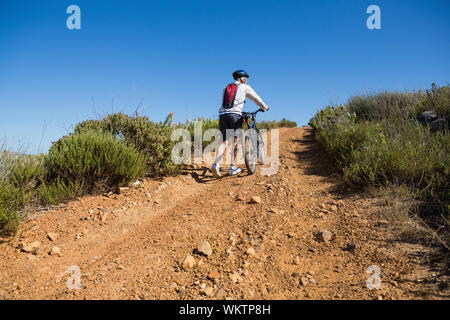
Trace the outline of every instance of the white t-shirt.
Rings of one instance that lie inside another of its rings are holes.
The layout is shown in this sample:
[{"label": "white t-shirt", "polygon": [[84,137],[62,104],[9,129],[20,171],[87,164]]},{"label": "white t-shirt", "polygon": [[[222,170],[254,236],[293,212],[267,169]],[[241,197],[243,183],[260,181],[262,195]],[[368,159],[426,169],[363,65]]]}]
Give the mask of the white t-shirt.
[{"label": "white t-shirt", "polygon": [[[243,84],[238,81],[233,81],[237,86],[237,90],[235,98],[233,108],[227,109],[220,107],[219,111],[219,115],[228,113],[232,113],[241,114],[247,96],[251,100],[258,106],[262,109],[268,109],[268,106],[264,102],[257,94],[252,87],[246,84]],[[224,93],[226,87],[223,90]]]}]

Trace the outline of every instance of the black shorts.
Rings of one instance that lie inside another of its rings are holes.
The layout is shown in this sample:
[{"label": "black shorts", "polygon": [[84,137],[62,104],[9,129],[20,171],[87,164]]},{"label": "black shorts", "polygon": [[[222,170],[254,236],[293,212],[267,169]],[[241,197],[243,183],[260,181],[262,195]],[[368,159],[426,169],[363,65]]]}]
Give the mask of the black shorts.
[{"label": "black shorts", "polygon": [[228,114],[223,114],[219,116],[219,128],[222,134],[223,141],[225,141],[227,137],[226,136],[226,130],[229,129],[237,130],[238,129],[242,129],[243,118],[242,115],[234,113],[226,113]]}]

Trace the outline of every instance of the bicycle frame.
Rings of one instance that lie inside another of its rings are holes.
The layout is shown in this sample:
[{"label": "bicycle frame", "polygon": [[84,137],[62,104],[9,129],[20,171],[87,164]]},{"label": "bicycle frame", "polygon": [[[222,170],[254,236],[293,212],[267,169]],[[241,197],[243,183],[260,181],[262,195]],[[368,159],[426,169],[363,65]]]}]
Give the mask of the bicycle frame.
[{"label": "bicycle frame", "polygon": [[[242,113],[244,120],[248,126],[249,129],[255,129],[258,134],[259,130],[256,126],[256,114],[259,112],[261,112],[261,109],[260,109],[255,112],[242,112]],[[248,123],[248,120],[251,119],[251,124]]]}]

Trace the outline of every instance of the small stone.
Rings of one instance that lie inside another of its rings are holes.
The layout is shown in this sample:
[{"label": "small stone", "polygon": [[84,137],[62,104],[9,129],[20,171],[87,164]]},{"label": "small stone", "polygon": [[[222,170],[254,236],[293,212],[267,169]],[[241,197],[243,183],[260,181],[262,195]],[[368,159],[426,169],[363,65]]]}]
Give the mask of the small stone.
[{"label": "small stone", "polygon": [[288,234],[287,232],[287,237],[290,238],[295,238],[296,235],[294,234],[296,233],[290,232]]},{"label": "small stone", "polygon": [[47,235],[48,239],[52,241],[56,241],[57,237],[58,239],[58,234],[53,232],[48,232]]},{"label": "small stone", "polygon": [[310,283],[308,278],[306,277],[302,277],[300,280],[300,285],[302,286],[306,286]]},{"label": "small stone", "polygon": [[208,274],[208,278],[212,281],[216,281],[219,277],[219,273],[216,271],[212,271]]},{"label": "small stone", "polygon": [[210,245],[207,241],[202,241],[197,247],[197,251],[200,253],[206,255],[204,256],[208,256],[212,254],[212,249]]},{"label": "small stone", "polygon": [[326,243],[330,242],[330,241],[332,237],[332,233],[330,231],[326,230],[320,230],[315,233],[315,236],[317,239]]},{"label": "small stone", "polygon": [[246,252],[247,255],[252,255],[252,256],[256,254],[255,249],[251,247],[247,249]]},{"label": "small stone", "polygon": [[242,277],[236,272],[232,272],[234,273],[230,274],[230,279],[231,279],[233,283],[238,283],[243,281]]},{"label": "small stone", "polygon": [[182,261],[181,267],[184,269],[188,269],[193,268],[196,262],[195,258],[191,255],[187,255],[183,262]]},{"label": "small stone", "polygon": [[40,248],[41,244],[41,243],[37,240],[27,244],[23,242],[19,243],[19,249],[20,249],[25,252],[30,253],[37,254]]},{"label": "small stone", "polygon": [[254,196],[252,197],[251,198],[250,203],[258,204],[261,203],[261,198],[258,196]]},{"label": "small stone", "polygon": [[119,194],[129,194],[130,192],[130,188],[128,187],[119,187],[118,190],[117,190]]},{"label": "small stone", "polygon": [[53,247],[49,253],[51,255],[56,255],[60,256],[61,254],[61,249],[59,247],[55,246],[53,246]]},{"label": "small stone", "polygon": [[143,182],[142,182],[138,180],[137,180],[129,185],[131,186],[129,187],[136,188],[143,188],[144,186]]},{"label": "small stone", "polygon": [[221,288],[217,291],[216,296],[217,298],[221,300],[225,299],[226,295],[226,293],[224,289],[222,288]]},{"label": "small stone", "polygon": [[237,202],[238,201],[244,201],[244,202],[248,199],[246,197],[239,195],[236,197]]},{"label": "small stone", "polygon": [[299,256],[296,256],[293,260],[293,264],[295,265],[299,265],[301,260]]},{"label": "small stone", "polygon": [[336,205],[332,205],[331,207],[330,205],[330,211],[334,212],[337,211],[337,206]]},{"label": "small stone", "polygon": [[209,296],[213,295],[214,289],[211,287],[206,287],[201,289],[200,288],[199,293],[204,296]]}]

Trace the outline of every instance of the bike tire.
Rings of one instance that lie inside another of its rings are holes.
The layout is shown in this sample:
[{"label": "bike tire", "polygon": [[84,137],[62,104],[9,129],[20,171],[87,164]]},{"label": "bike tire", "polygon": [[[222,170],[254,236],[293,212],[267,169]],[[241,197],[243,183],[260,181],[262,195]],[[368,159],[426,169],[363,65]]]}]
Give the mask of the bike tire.
[{"label": "bike tire", "polygon": [[244,149],[245,147],[244,154],[244,158],[246,167],[250,175],[255,173],[256,169],[256,156],[255,158],[254,153],[255,151],[253,145],[254,145],[248,136],[245,136]]},{"label": "bike tire", "polygon": [[258,156],[261,164],[264,165],[266,162],[266,157],[264,149],[264,142],[262,136],[260,132],[258,132],[257,140],[258,148]]}]

